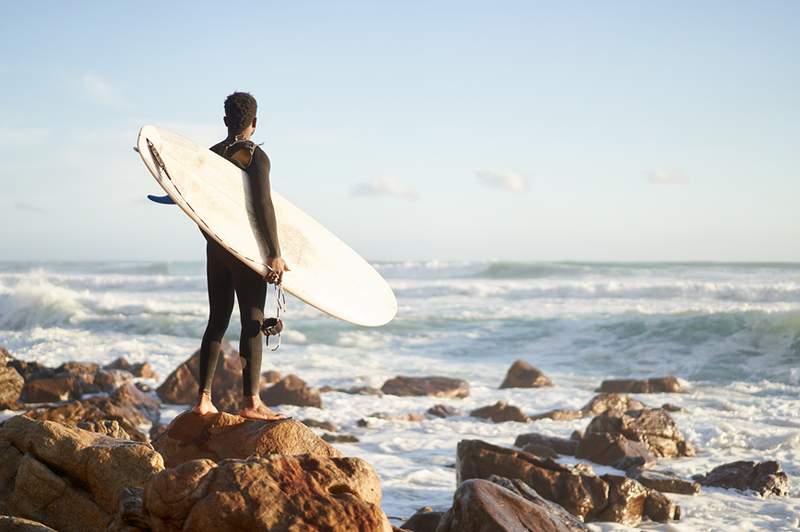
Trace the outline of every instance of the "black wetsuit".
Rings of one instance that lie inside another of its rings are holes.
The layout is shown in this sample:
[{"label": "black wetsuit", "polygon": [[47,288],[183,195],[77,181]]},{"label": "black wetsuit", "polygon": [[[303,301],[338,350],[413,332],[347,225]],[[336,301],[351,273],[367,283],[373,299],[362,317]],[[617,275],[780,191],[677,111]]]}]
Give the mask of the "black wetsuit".
[{"label": "black wetsuit", "polygon": [[[234,292],[238,301],[242,327],[240,336],[239,353],[242,358],[243,396],[258,395],[262,352],[262,335],[260,330],[266,294],[266,281],[205,233],[203,233],[207,241],[207,275],[209,306],[209,320],[201,344],[198,382],[202,392],[210,392],[215,370],[219,362],[222,340],[228,326],[233,308]],[[212,151],[227,158],[247,172],[256,221],[268,256],[279,257],[280,253],[274,209],[271,198],[269,180],[270,162],[263,150],[249,141],[233,142],[226,140],[212,147]],[[244,163],[232,158],[237,153],[248,162]]]}]

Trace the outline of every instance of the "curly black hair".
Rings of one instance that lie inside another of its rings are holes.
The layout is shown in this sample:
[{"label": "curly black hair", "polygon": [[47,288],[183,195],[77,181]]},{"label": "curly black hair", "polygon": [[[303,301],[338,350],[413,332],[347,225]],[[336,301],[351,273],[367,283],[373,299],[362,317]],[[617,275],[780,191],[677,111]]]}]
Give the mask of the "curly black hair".
[{"label": "curly black hair", "polygon": [[250,124],[256,116],[257,106],[256,100],[251,94],[244,92],[234,92],[225,99],[224,106],[227,123],[228,128],[234,132],[241,132]]}]

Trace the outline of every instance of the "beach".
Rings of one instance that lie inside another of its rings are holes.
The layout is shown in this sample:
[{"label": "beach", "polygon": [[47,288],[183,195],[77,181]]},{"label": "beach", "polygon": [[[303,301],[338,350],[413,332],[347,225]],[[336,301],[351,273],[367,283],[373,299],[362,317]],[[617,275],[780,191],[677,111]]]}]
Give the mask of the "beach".
[{"label": "beach", "polygon": [[[800,466],[800,416],[795,408],[800,385],[800,263],[647,263],[380,261],[373,263],[394,289],[400,306],[396,320],[381,329],[357,327],[335,320],[290,297],[281,347],[275,352],[264,351],[263,369],[295,374],[315,388],[379,387],[393,376],[443,376],[467,380],[470,396],[459,399],[322,392],[323,408],[282,406],[276,409],[291,416],[332,422],[358,442],[334,444],[346,455],[365,458],[381,477],[384,511],[397,526],[421,506],[449,509],[455,488],[455,454],[458,441],[475,438],[510,448],[519,434],[532,432],[563,437],[585,429],[591,418],[493,423],[467,415],[471,410],[504,400],[530,415],[554,409],[581,409],[604,379],[677,376],[688,393],[632,394],[648,406],[673,405],[682,409],[671,414],[684,437],[696,450],[696,456],[659,460],[657,468],[687,478],[735,460],[777,460],[789,478],[789,496],[767,498],[720,488],[703,488],[699,495],[669,495],[681,508],[681,519],[667,524],[644,522],[635,529],[672,530],[783,530],[798,527]],[[70,360],[108,364],[122,355],[132,362],[149,362],[160,378],[144,381],[154,388],[198,348],[208,313],[204,262],[26,262],[0,261],[0,342],[15,358],[55,366]],[[499,388],[509,366],[521,358],[548,375],[554,386],[538,388]],[[422,415],[436,403],[457,408],[460,414],[442,419]],[[169,421],[187,407],[163,404],[162,422]],[[239,325],[235,311],[226,338],[236,345]],[[594,530],[627,530],[632,528],[612,523],[590,523]],[[274,312],[274,298],[269,290],[266,313]],[[599,473],[614,471],[605,465],[594,467]],[[558,460],[571,464],[580,460],[564,456]]]}]

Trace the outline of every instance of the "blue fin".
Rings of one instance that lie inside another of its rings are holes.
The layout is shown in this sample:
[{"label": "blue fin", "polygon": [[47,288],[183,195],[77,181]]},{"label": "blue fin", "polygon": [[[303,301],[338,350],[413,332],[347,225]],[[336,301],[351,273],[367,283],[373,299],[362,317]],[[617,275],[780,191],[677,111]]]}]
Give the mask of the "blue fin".
[{"label": "blue fin", "polygon": [[174,205],[175,203],[168,195],[162,196],[157,196],[152,194],[148,194],[147,198],[155,203],[169,205]]}]

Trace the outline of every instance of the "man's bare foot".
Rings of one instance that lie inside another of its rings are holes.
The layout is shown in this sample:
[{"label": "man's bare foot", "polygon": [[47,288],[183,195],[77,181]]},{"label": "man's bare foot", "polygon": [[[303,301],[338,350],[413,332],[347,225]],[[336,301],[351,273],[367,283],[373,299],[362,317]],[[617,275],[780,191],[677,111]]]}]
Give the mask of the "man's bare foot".
[{"label": "man's bare foot", "polygon": [[255,396],[246,397],[243,403],[243,407],[239,410],[238,414],[243,417],[251,419],[256,419],[270,421],[276,421],[286,419],[288,417],[274,412],[261,402],[260,398],[257,395]]},{"label": "man's bare foot", "polygon": [[210,393],[201,393],[197,403],[195,405],[191,410],[193,412],[202,415],[210,414],[214,414],[218,413],[218,410],[213,404]]}]

